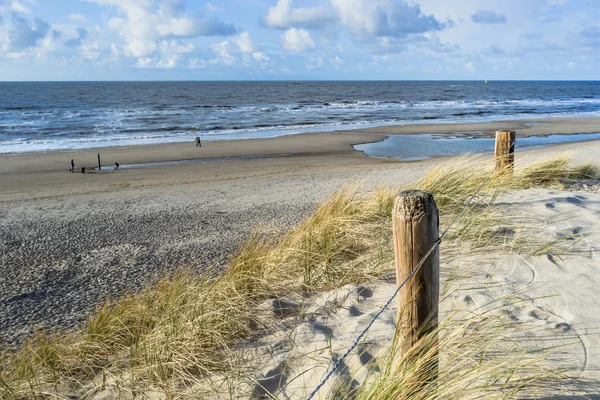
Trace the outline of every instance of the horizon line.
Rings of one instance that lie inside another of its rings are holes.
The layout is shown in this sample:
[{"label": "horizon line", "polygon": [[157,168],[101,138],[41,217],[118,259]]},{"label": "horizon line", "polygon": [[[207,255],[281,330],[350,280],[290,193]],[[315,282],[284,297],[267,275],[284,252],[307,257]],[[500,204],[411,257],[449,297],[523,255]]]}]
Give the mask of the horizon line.
[{"label": "horizon line", "polygon": [[217,82],[312,82],[482,82],[487,81],[488,83],[497,82],[600,82],[600,79],[542,79],[538,80],[534,79],[499,79],[495,80],[485,79],[388,79],[297,79],[254,79],[238,80],[234,79],[212,80],[194,80],[190,79],[174,80],[127,80],[122,80],[4,80],[0,80],[0,84],[5,83],[149,83],[172,82],[200,82],[204,83]]}]

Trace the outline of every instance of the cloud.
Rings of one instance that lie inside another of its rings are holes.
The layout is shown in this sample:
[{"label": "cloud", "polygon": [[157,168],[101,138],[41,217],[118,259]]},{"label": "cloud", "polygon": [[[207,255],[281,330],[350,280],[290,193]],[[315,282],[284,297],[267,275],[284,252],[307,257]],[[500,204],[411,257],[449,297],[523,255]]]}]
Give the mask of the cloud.
[{"label": "cloud", "polygon": [[77,38],[75,38],[65,41],[64,44],[66,47],[75,48],[79,47],[82,45],[82,41],[88,36],[88,33],[86,29],[81,27],[82,28],[77,28],[77,34],[78,34]]},{"label": "cloud", "polygon": [[293,0],[278,0],[276,5],[269,8],[267,15],[262,19],[261,23],[268,27],[279,29],[287,29],[291,27],[302,27],[312,29],[319,29],[335,19],[333,15],[323,7],[297,8],[292,8]]},{"label": "cloud", "polygon": [[[178,40],[166,40],[159,43],[156,48],[156,55],[149,57],[139,57],[134,65],[137,68],[147,68],[170,69],[178,67],[183,59],[184,60],[186,55],[193,52],[195,48],[193,44],[185,44]],[[118,54],[118,49],[113,49],[113,54]]]},{"label": "cloud", "polygon": [[14,0],[11,4],[11,9],[13,12],[20,13],[31,14],[31,12],[28,8],[18,1]]},{"label": "cloud", "polygon": [[499,24],[507,22],[505,15],[496,13],[492,11],[478,10],[471,16],[471,20],[475,23],[484,24]]},{"label": "cloud", "polygon": [[269,61],[269,57],[264,53],[262,45],[255,44],[250,37],[248,32],[244,32],[231,37],[224,41],[212,45],[211,49],[218,55],[207,62],[199,59],[191,59],[189,67],[193,69],[203,67],[212,64],[217,64],[234,65],[241,63],[245,65],[249,65],[255,62],[263,63]]},{"label": "cloud", "polygon": [[282,39],[283,47],[288,50],[296,52],[305,52],[310,51],[315,49],[315,44],[308,31],[301,29],[295,28],[291,28],[283,34]]},{"label": "cloud", "polygon": [[224,9],[212,3],[208,3],[204,5],[206,9],[211,12],[220,12],[224,11]]},{"label": "cloud", "polygon": [[74,13],[76,14],[71,14],[66,17],[70,20],[80,22],[86,22],[87,20],[87,19],[84,15],[79,13]]},{"label": "cloud", "polygon": [[124,53],[133,57],[146,59],[154,56],[159,49],[161,41],[180,38],[191,38],[203,36],[224,36],[236,33],[236,29],[234,25],[226,23],[216,17],[208,18],[199,18],[187,16],[184,0],[88,0],[99,4],[117,7],[124,16],[112,18],[109,22],[109,26],[118,31],[125,41]]},{"label": "cloud", "polygon": [[359,38],[380,37],[403,37],[413,34],[419,34],[432,31],[440,31],[446,28],[449,24],[440,22],[432,15],[425,15],[418,4],[411,4],[401,0],[331,0],[332,5],[338,14],[342,23]]},{"label": "cloud", "polygon": [[20,51],[37,46],[38,42],[44,39],[50,31],[50,25],[41,19],[35,17],[33,24],[28,20],[13,13],[13,20],[8,32],[8,46],[11,51]]}]

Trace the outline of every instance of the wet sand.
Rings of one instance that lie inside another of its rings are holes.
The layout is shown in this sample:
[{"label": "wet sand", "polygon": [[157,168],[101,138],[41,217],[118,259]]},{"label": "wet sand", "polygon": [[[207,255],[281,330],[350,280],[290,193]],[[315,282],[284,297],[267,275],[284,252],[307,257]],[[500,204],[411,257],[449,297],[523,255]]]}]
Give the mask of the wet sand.
[{"label": "wet sand", "polygon": [[600,133],[600,118],[561,118],[533,119],[510,121],[503,121],[480,123],[435,124],[416,124],[396,126],[386,126],[357,130],[352,132],[371,134],[383,134],[387,135],[398,134],[445,134],[454,133],[475,135],[479,134],[483,136],[490,137],[494,136],[496,130],[516,130],[519,136],[543,136],[555,134],[567,134]]}]

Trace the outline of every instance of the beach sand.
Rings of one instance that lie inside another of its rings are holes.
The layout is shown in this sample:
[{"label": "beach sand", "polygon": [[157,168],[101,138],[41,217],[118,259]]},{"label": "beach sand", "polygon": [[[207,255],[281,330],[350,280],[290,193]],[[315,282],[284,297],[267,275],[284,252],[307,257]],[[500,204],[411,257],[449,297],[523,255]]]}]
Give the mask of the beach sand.
[{"label": "beach sand", "polygon": [[[150,284],[163,275],[183,267],[202,270],[211,265],[221,266],[253,229],[282,229],[296,224],[333,191],[347,185],[361,185],[363,191],[384,185],[401,186],[422,176],[445,159],[440,158],[414,162],[392,162],[369,158],[353,149],[351,145],[384,139],[376,128],[366,133],[301,134],[270,139],[206,142],[198,149],[193,142],[160,145],[0,155],[0,276],[0,331],[9,344],[21,334],[31,333],[32,325],[48,328],[72,328],[85,321],[88,315],[107,298],[115,298]],[[225,158],[245,156],[278,155],[271,158],[232,159],[198,164],[102,171],[92,174],[68,173],[69,161],[74,158],[77,168],[96,166],[99,151],[104,164],[111,166],[116,161],[122,165],[203,158]],[[600,153],[598,141],[557,146],[518,154],[517,164],[571,152],[578,162],[598,161]],[[545,120],[535,133],[567,132],[567,125],[573,127],[572,132],[593,131],[594,119],[579,120]],[[433,125],[427,126],[392,128],[398,133],[410,129],[415,133],[437,131],[450,133],[466,129],[459,125]],[[486,124],[488,131],[511,126],[503,122]],[[480,124],[469,128],[480,130]]]}]

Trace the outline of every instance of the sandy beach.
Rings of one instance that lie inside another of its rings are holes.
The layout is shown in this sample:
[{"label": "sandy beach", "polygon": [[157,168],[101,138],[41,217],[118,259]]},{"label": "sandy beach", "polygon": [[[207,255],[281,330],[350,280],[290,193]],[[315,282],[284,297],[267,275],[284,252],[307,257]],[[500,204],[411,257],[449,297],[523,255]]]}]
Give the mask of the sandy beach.
[{"label": "sandy beach", "polygon": [[[497,129],[517,129],[519,135],[598,132],[598,119],[543,120],[537,125],[525,125],[533,121],[504,122],[468,125],[421,125],[401,127],[386,127],[351,133],[304,134],[267,139],[204,142],[200,149],[189,143],[37,153],[5,154],[0,156],[0,273],[5,278],[0,281],[0,332],[11,343],[20,334],[31,332],[31,326],[71,328],[85,321],[88,315],[107,298],[114,298],[148,285],[164,274],[186,266],[200,271],[209,266],[222,265],[253,228],[282,229],[296,224],[333,191],[347,185],[362,185],[362,191],[384,185],[395,187],[415,180],[446,159],[437,158],[416,162],[392,162],[371,158],[353,149],[351,145],[381,140],[383,134],[418,133],[449,133],[473,131],[493,132]],[[597,141],[562,145],[517,154],[517,163],[525,163],[570,152],[578,162],[597,161],[600,150]],[[92,174],[69,173],[69,161],[74,158],[77,168],[96,166],[99,151],[104,165],[112,165],[116,161],[123,165],[207,158],[207,163],[102,171]],[[238,158],[244,156],[270,156],[251,158]]]}]

